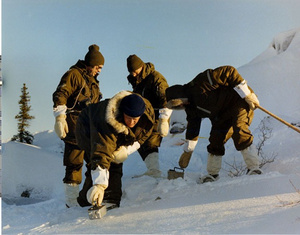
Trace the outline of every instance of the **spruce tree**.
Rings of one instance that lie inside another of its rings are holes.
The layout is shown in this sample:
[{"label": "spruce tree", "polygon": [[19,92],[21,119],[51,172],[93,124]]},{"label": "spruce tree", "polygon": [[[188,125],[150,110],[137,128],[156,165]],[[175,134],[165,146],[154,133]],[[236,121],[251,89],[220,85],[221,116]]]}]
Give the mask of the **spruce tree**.
[{"label": "spruce tree", "polygon": [[29,126],[29,121],[35,117],[28,114],[31,109],[31,106],[29,105],[30,99],[29,93],[27,90],[26,84],[24,82],[21,92],[19,103],[20,110],[18,115],[14,116],[16,117],[14,118],[18,120],[18,134],[13,136],[12,141],[18,141],[23,143],[32,144],[34,138],[32,134],[26,130]]}]

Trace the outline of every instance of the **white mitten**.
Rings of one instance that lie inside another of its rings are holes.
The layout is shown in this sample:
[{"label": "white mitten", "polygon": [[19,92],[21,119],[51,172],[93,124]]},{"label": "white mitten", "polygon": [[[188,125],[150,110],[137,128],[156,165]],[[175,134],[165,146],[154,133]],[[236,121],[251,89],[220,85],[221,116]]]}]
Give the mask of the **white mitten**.
[{"label": "white mitten", "polygon": [[94,185],[89,189],[86,196],[89,203],[90,203],[93,205],[97,204],[96,205],[100,206],[102,202],[104,194],[104,190],[108,187],[109,177],[109,172],[105,167],[104,169],[99,166],[98,165],[96,169],[91,171],[92,178],[93,182]]},{"label": "white mitten", "polygon": [[239,94],[241,98],[245,99],[245,100],[249,105],[252,110],[253,110],[259,105],[259,101],[256,95],[250,91],[250,90],[248,86],[246,81],[244,79],[240,84],[233,88]]},{"label": "white mitten", "polygon": [[127,150],[127,154],[129,155],[136,151],[140,148],[140,143],[139,145],[138,141],[135,141],[132,145],[126,146]]},{"label": "white mitten", "polygon": [[61,138],[61,139],[65,138],[67,133],[68,133],[68,126],[66,120],[66,116],[67,106],[65,105],[58,105],[57,107],[53,109],[53,114],[55,118],[55,122],[54,129],[59,138]]},{"label": "white mitten", "polygon": [[118,164],[123,162],[127,159],[129,155],[136,151],[140,148],[140,143],[139,145],[138,141],[137,141],[132,144],[133,145],[125,146],[121,146],[116,150],[113,152],[112,156],[114,159],[113,161]]},{"label": "white mitten", "polygon": [[169,131],[169,123],[168,121],[172,113],[172,110],[167,108],[164,108],[159,110],[159,116],[158,131],[162,137],[164,137],[168,135]]},{"label": "white mitten", "polygon": [[66,120],[66,116],[65,114],[62,114],[58,115],[55,119],[55,123],[54,127],[55,131],[58,136],[58,137],[62,139],[66,137],[66,135],[68,132],[68,126]]},{"label": "white mitten", "polygon": [[118,164],[123,162],[128,158],[128,154],[127,149],[125,146],[121,146],[116,150],[114,151],[112,155],[114,159],[113,162],[117,163]]},{"label": "white mitten", "polygon": [[259,101],[257,97],[254,93],[250,93],[249,95],[245,97],[245,101],[249,104],[250,108],[253,110],[257,108],[258,105],[259,107]]},{"label": "white mitten", "polygon": [[94,205],[100,206],[103,200],[104,195],[104,191],[107,187],[104,185],[95,184],[88,190],[87,194],[87,198],[88,202]]}]

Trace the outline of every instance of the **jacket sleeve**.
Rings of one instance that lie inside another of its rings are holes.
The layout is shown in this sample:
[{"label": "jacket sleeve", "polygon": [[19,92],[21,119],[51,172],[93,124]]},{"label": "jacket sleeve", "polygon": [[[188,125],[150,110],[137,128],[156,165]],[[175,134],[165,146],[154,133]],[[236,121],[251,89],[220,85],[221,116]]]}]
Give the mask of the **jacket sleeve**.
[{"label": "jacket sleeve", "polygon": [[215,70],[209,69],[199,74],[190,82],[186,85],[192,89],[191,92],[197,92],[201,94],[203,94],[216,89],[222,86],[234,88],[242,82],[244,81],[244,80],[235,68],[231,66],[224,66],[216,68]]},{"label": "jacket sleeve", "polygon": [[116,139],[114,135],[108,135],[98,132],[93,134],[91,142],[91,155],[92,169],[96,168],[98,165],[102,167],[103,168],[109,169],[111,163],[113,159],[112,155],[113,153],[117,148]]},{"label": "jacket sleeve", "polygon": [[59,84],[55,92],[54,92],[52,98],[53,96],[54,107],[56,107],[59,105],[66,105],[67,103],[68,98],[77,90],[81,88],[84,85],[79,81],[83,80],[79,78],[79,72],[78,74],[74,71],[73,70],[69,70],[69,71],[65,73],[61,79]]},{"label": "jacket sleeve", "polygon": [[169,86],[165,78],[160,73],[156,72],[156,76],[154,86],[155,84],[156,94],[157,98],[158,96],[159,109],[164,108],[165,108],[167,103],[166,96],[165,92],[166,90]]}]

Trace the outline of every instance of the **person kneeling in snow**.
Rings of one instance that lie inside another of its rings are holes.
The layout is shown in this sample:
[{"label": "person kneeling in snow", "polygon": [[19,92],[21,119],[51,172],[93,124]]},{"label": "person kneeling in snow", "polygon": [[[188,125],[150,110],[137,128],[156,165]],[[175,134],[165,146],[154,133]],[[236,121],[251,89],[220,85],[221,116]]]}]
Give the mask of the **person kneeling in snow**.
[{"label": "person kneeling in snow", "polygon": [[122,167],[128,155],[139,149],[140,145],[144,143],[151,134],[153,129],[155,118],[154,110],[149,101],[136,94],[126,91],[121,91],[110,99],[107,99],[96,104],[92,104],[82,111],[77,121],[76,130],[76,136],[79,147],[88,152],[89,159],[85,159],[87,163],[87,169],[85,182],[77,200],[80,206],[98,205],[99,207],[102,203],[112,203],[119,208],[122,194],[122,185],[121,178],[123,174]]},{"label": "person kneeling in snow", "polygon": [[263,173],[259,168],[259,161],[257,152],[255,148],[252,144],[253,140],[253,136],[249,128],[254,115],[254,110],[259,103],[257,97],[252,90],[234,67],[230,66],[222,66],[215,69],[208,69],[198,75],[190,82],[184,85],[175,85],[166,89],[167,107],[171,109],[185,109],[187,116],[187,120],[186,141],[184,147],[184,151],[179,160],[180,167],[185,168],[187,167],[198,140],[202,118],[209,118],[212,125],[209,140],[209,144],[207,147],[208,154],[207,165],[207,170],[208,174],[200,179],[202,183],[218,180],[222,162],[222,157],[225,153],[224,145],[230,137],[232,138],[236,149],[241,152],[248,169],[247,175]]}]

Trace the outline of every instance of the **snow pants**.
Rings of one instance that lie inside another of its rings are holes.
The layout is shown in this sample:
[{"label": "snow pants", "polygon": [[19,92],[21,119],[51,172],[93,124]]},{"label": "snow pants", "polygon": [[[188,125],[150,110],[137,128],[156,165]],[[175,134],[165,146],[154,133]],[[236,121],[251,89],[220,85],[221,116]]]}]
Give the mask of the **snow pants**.
[{"label": "snow pants", "polygon": [[[123,163],[118,164],[112,163],[111,163],[109,171],[109,184],[107,189],[105,190],[104,195],[103,201],[117,204],[119,207],[121,199],[122,195],[122,185],[123,167]],[[86,195],[88,191],[93,185],[91,174],[91,171],[89,166],[87,163],[87,171],[85,174],[86,178],[82,189],[79,193],[79,197],[77,199],[78,204],[82,207],[88,206],[92,206],[91,205],[87,200]]]},{"label": "snow pants", "polygon": [[231,138],[233,139],[235,147],[238,151],[244,150],[252,144],[253,140],[253,136],[249,128],[254,116],[253,110],[251,110],[246,102],[243,102],[246,104],[244,106],[230,110],[230,112],[226,114],[226,116],[219,119],[211,119],[212,126],[209,139],[210,144],[207,147],[208,152],[214,155],[221,156],[225,154],[225,149],[224,144]]},{"label": "snow pants", "polygon": [[85,152],[82,150],[76,145],[65,142],[65,146],[64,153],[63,163],[65,167],[65,176],[63,180],[64,183],[69,183],[67,184],[73,183],[80,184],[82,180],[82,168],[85,156]]}]

